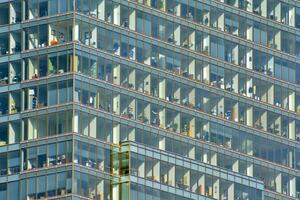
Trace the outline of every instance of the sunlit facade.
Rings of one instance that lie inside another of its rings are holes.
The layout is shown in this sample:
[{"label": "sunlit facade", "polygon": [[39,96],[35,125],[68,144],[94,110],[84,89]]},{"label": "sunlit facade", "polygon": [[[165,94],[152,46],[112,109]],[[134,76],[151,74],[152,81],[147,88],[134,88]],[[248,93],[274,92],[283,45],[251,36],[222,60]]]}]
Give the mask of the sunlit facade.
[{"label": "sunlit facade", "polygon": [[0,200],[60,199],[65,200],[208,200],[212,199],[227,200],[300,200],[300,2],[296,0],[140,0],[133,1],[116,0],[0,0]]}]

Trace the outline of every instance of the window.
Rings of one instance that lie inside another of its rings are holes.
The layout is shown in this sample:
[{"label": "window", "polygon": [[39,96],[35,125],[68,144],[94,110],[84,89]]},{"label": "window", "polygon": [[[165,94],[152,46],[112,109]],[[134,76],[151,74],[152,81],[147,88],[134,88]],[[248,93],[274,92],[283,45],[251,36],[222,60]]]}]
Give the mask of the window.
[{"label": "window", "polygon": [[0,199],[4,199],[3,200],[7,199],[7,187],[6,183],[1,183],[0,186]]},{"label": "window", "polygon": [[58,4],[57,0],[49,0],[49,3],[50,15],[56,15],[58,12]]},{"label": "window", "polygon": [[56,83],[52,83],[48,85],[48,105],[51,106],[56,105],[57,103],[57,87]]},{"label": "window", "polygon": [[8,153],[8,174],[14,174],[20,172],[20,152],[18,151],[13,151]]},{"label": "window", "polygon": [[[16,182],[9,182],[7,185],[8,193],[7,191],[9,199],[18,199],[20,198],[19,193],[19,182],[15,181]],[[2,198],[0,194],[0,198],[4,200],[6,199],[4,198]],[[1,190],[0,192],[1,194]]]}]

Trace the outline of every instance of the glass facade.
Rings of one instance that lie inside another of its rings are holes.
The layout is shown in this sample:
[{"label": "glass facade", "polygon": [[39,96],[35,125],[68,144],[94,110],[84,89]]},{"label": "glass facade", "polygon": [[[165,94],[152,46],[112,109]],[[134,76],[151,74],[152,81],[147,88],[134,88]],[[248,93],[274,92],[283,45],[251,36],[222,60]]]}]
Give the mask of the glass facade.
[{"label": "glass facade", "polygon": [[0,0],[0,200],[58,199],[63,200],[207,200],[211,199],[226,200],[300,200],[300,3],[296,0],[122,0]]}]

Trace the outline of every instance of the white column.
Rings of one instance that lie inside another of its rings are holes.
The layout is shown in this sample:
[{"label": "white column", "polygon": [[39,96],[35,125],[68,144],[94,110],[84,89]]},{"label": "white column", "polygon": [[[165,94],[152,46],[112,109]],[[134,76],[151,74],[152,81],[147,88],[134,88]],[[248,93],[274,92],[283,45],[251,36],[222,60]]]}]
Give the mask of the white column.
[{"label": "white column", "polygon": [[133,10],[129,15],[129,28],[130,30],[134,30],[135,32],[136,26],[136,10]]},{"label": "white column", "polygon": [[248,163],[247,166],[247,176],[253,177],[253,164],[252,163]]},{"label": "white column", "polygon": [[249,69],[253,69],[253,50],[252,49],[248,49],[247,51],[246,58],[246,67]]},{"label": "white column", "polygon": [[295,140],[296,138],[295,122],[295,120],[290,120],[289,123],[289,132],[288,136],[289,134],[289,139]]},{"label": "white column", "polygon": [[113,11],[114,13],[113,18],[115,26],[116,25],[120,25],[120,5],[115,5],[114,7],[114,11]]},{"label": "white column", "polygon": [[159,149],[161,150],[165,150],[165,138],[163,137],[161,137],[159,143]]},{"label": "white column", "polygon": [[296,12],[295,14],[296,9],[295,11],[295,6],[291,6],[289,10],[289,25],[295,27],[295,20]]},{"label": "white column", "polygon": [[296,197],[296,178],[294,177],[290,177],[289,185],[290,187],[290,196],[295,197]]},{"label": "white column", "polygon": [[97,118],[95,117],[93,117],[90,122],[90,137],[96,138],[96,133],[97,135],[96,131],[97,133]]},{"label": "white column", "polygon": [[181,37],[181,26],[179,25],[175,28],[174,33],[174,41],[176,45],[180,45]]},{"label": "white column", "polygon": [[97,14],[98,18],[99,19],[100,19],[104,21],[105,19],[105,0],[102,0],[98,5],[98,16]]},{"label": "white column", "polygon": [[220,195],[220,182],[218,178],[213,184],[213,198],[215,199],[219,199]]},{"label": "white column", "polygon": [[261,16],[266,17],[267,17],[267,0],[262,0],[261,3]]},{"label": "white column", "polygon": [[289,92],[289,110],[294,111],[295,111],[295,92],[291,90]]},{"label": "white column", "polygon": [[276,191],[276,192],[281,193],[282,193],[282,174],[280,173],[279,172],[275,178],[275,183],[276,189],[275,187]]}]

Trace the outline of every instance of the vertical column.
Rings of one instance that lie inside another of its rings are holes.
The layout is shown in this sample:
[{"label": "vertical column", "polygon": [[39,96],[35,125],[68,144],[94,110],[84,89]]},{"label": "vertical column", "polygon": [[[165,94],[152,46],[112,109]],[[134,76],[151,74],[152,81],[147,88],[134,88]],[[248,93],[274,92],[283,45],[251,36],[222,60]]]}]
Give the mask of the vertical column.
[{"label": "vertical column", "polygon": [[[16,133],[14,129],[12,124],[10,121],[9,125],[8,134],[8,144],[12,144],[16,142]],[[19,133],[17,133],[17,134],[21,134]]]},{"label": "vertical column", "polygon": [[203,69],[203,80],[205,84],[209,84],[210,82],[210,68],[209,64],[208,64],[204,66]]},{"label": "vertical column", "polygon": [[79,131],[79,122],[78,124],[79,120],[78,112],[75,112],[73,119],[73,132],[78,133]]},{"label": "vertical column", "polygon": [[203,155],[203,162],[205,163],[209,163],[209,159],[208,152],[209,154],[208,150],[204,150]]},{"label": "vertical column", "polygon": [[246,94],[247,96],[252,98],[254,93],[253,80],[252,78],[247,78],[246,87]]},{"label": "vertical column", "polygon": [[165,128],[166,126],[166,111],[165,110],[167,109],[164,108],[160,110],[159,113],[160,126],[161,128]]},{"label": "vertical column", "polygon": [[210,36],[209,35],[205,35],[203,39],[203,53],[207,55],[209,54],[210,50]]},{"label": "vertical column", "polygon": [[211,159],[210,162],[211,160],[210,164],[216,166],[217,166],[217,153],[212,151],[211,154]]},{"label": "vertical column", "polygon": [[203,173],[198,181],[198,183],[199,187],[198,185],[199,189],[197,190],[199,190],[199,194],[204,195],[205,195],[205,176]]},{"label": "vertical column", "polygon": [[113,18],[114,24],[120,26],[120,12],[121,8],[120,10],[120,4],[116,4],[114,5]]},{"label": "vertical column", "polygon": [[97,117],[91,117],[90,126],[90,137],[96,138],[97,128]]},{"label": "vertical column", "polygon": [[181,16],[181,4],[178,2],[176,8],[175,6],[174,10],[176,16]]},{"label": "vertical column", "polygon": [[168,185],[170,185],[174,187],[175,187],[175,166],[173,166],[169,169],[168,176]]},{"label": "vertical column", "polygon": [[165,150],[165,137],[160,137],[159,144],[159,149],[161,150]]},{"label": "vertical column", "polygon": [[239,104],[237,101],[233,106],[231,110],[232,115],[231,118],[233,120],[236,122],[239,122]]},{"label": "vertical column", "polygon": [[79,41],[79,25],[77,24],[75,24],[73,34],[73,40],[75,41]]},{"label": "vertical column", "polygon": [[90,44],[89,45],[93,47],[97,48],[97,27],[94,27],[91,32]]},{"label": "vertical column", "polygon": [[261,116],[261,124],[263,128],[264,131],[267,131],[267,111],[263,112],[263,114]]},{"label": "vertical column", "polygon": [[136,13],[135,9],[132,9],[130,13],[129,14],[129,28],[130,30],[134,30],[135,32],[136,28]]},{"label": "vertical column", "polygon": [[253,69],[253,50],[248,48],[247,50],[246,57],[246,67],[249,69]]},{"label": "vertical column", "polygon": [[188,70],[188,78],[193,79],[197,78],[196,77],[196,75],[195,77],[196,73],[195,60],[194,59],[189,63]]},{"label": "vertical column", "polygon": [[120,65],[114,65],[113,68],[113,84],[120,85],[120,73],[121,69],[120,71]]},{"label": "vertical column", "polygon": [[189,125],[188,136],[190,137],[195,138],[195,118],[192,118],[190,122],[189,121]]},{"label": "vertical column", "polygon": [[151,104],[150,103],[148,104],[147,105],[144,109],[144,116],[146,122],[148,119],[148,123],[147,121],[148,125],[150,123],[151,109]]},{"label": "vertical column", "polygon": [[195,159],[195,146],[192,146],[189,151],[189,153],[188,157],[191,159]]},{"label": "vertical column", "polygon": [[295,10],[296,12],[295,6],[290,6],[289,11],[289,25],[295,27],[295,17],[296,15]]},{"label": "vertical column", "polygon": [[162,54],[159,53],[159,67],[163,69],[167,68],[166,67],[166,56]]},{"label": "vertical column", "polygon": [[150,7],[151,5],[151,0],[145,0],[144,3],[145,5]]},{"label": "vertical column", "polygon": [[174,94],[173,95],[175,99],[178,99],[178,102],[182,102],[181,95],[181,88],[176,84],[173,85],[174,87],[173,86],[174,90]]},{"label": "vertical column", "polygon": [[290,191],[290,196],[295,197],[296,197],[296,178],[294,177],[290,177],[289,183]]},{"label": "vertical column", "polygon": [[127,110],[128,108],[127,113],[130,114],[128,117],[134,119],[136,119],[136,99],[132,99],[132,100],[129,104]]},{"label": "vertical column", "polygon": [[267,102],[272,105],[274,105],[274,86],[272,83],[268,89],[267,94]]},{"label": "vertical column", "polygon": [[[268,59],[268,65],[267,74],[269,75],[273,75],[274,69],[274,57],[273,56],[269,56]],[[273,39],[274,41],[274,38]]]},{"label": "vertical column", "polygon": [[164,79],[160,79],[159,82],[159,98],[166,99],[166,80]]},{"label": "vertical column", "polygon": [[294,111],[295,111],[295,92],[291,90],[289,90],[289,101],[288,106],[289,104],[289,110]]},{"label": "vertical column", "polygon": [[120,94],[116,94],[115,96],[114,94],[113,101],[113,113],[120,115]]},{"label": "vertical column", "polygon": [[138,171],[138,176],[143,177],[145,177],[145,162],[143,159],[143,162],[142,160],[140,164],[139,162]]},{"label": "vertical column", "polygon": [[111,184],[112,190],[112,199],[115,200],[120,199],[119,196],[119,184]]},{"label": "vertical column", "polygon": [[208,11],[205,13],[203,13],[203,24],[207,26],[209,26],[210,22],[210,12]]},{"label": "vertical column", "polygon": [[219,179],[216,179],[213,184],[213,198],[215,199],[219,199],[220,195],[220,183]]},{"label": "vertical column", "polygon": [[9,22],[11,24],[16,23],[16,19],[17,15],[16,17],[16,12],[11,2],[9,5],[9,17],[10,15]]},{"label": "vertical column", "polygon": [[279,22],[281,22],[281,2],[278,1],[275,7],[275,20]]},{"label": "vertical column", "polygon": [[153,169],[153,180],[159,182],[160,180],[160,162],[158,161],[154,164]]},{"label": "vertical column", "polygon": [[234,187],[234,183],[231,183],[229,187],[228,188],[228,200],[234,200],[234,193],[235,195]]},{"label": "vertical column", "polygon": [[129,131],[128,136],[128,140],[131,141],[135,141],[135,129],[133,129]]},{"label": "vertical column", "polygon": [[275,43],[276,49],[281,50],[281,31],[280,30],[276,32],[278,33],[275,34]]},{"label": "vertical column", "polygon": [[235,93],[238,93],[239,89],[239,75],[237,72],[232,78],[232,88]]},{"label": "vertical column", "polygon": [[266,83],[266,88],[265,88],[261,90],[260,100],[264,102],[267,102],[268,100],[268,95],[267,97],[268,93],[268,88],[267,87],[271,85],[272,84]]},{"label": "vertical column", "polygon": [[97,13],[98,19],[100,19],[104,21],[105,19],[105,1],[107,0],[101,0],[99,4],[98,5],[98,15]]},{"label": "vertical column", "polygon": [[261,16],[266,17],[267,17],[267,0],[262,0],[261,3],[260,7],[261,5]]},{"label": "vertical column", "polygon": [[238,47],[240,46],[236,45],[232,48],[231,56],[232,54],[232,58],[231,63],[238,65],[239,59],[238,60],[239,56],[239,48]]},{"label": "vertical column", "polygon": [[248,161],[247,166],[247,176],[253,177],[253,163],[249,163]]},{"label": "vertical column", "polygon": [[225,114],[224,109],[225,109],[224,102],[224,98],[222,98],[218,101],[217,108],[217,115],[220,117],[224,117],[224,112]]},{"label": "vertical column", "polygon": [[289,134],[289,139],[295,140],[296,138],[296,136],[295,131],[296,133],[295,126],[295,121],[296,120],[293,119],[289,120],[289,132],[288,136]]},{"label": "vertical column", "polygon": [[[71,71],[73,72],[77,72],[78,70],[79,62],[78,62],[79,60],[77,55],[71,55],[70,58],[70,63]],[[48,58],[48,69],[49,67],[50,65],[51,67],[50,62],[51,62]]]},{"label": "vertical column", "polygon": [[136,87],[136,70],[135,69],[131,69],[129,75],[129,88],[131,89],[135,89]]},{"label": "vertical column", "polygon": [[236,159],[233,164],[232,169],[234,172],[239,172],[239,161],[240,160]]},{"label": "vertical column", "polygon": [[189,48],[189,49],[194,50],[195,50],[195,42],[196,44],[195,38],[195,34],[196,34],[194,30],[189,36],[189,42],[188,40]]},{"label": "vertical column", "polygon": [[[15,75],[16,74],[12,65],[12,63],[8,63],[8,82],[10,85],[13,81],[12,80]],[[9,105],[11,105],[10,102]]]},{"label": "vertical column", "polygon": [[34,119],[28,119],[28,140],[32,139],[36,139],[37,137],[37,127],[36,120]]},{"label": "vertical column", "polygon": [[253,0],[246,0],[246,10],[250,12],[253,12],[253,2],[254,4]]},{"label": "vertical column", "polygon": [[275,127],[278,127],[276,129],[276,133],[277,135],[281,135],[281,133],[280,133],[282,129],[282,123],[281,125],[282,119],[281,121],[281,116],[279,116],[275,121]]},{"label": "vertical column", "polygon": [[181,39],[181,26],[179,25],[175,28],[174,33],[174,42],[176,45],[180,45]]},{"label": "vertical column", "polygon": [[[21,80],[21,81],[25,80],[29,77],[25,77],[25,69],[26,63],[25,65],[26,61],[27,60],[23,59],[21,61],[21,67],[20,65],[21,69],[20,67],[21,72],[20,70],[21,78],[20,76]],[[24,103],[23,101],[22,103]]]},{"label": "vertical column", "polygon": [[14,38],[10,32],[9,37],[9,50],[7,50],[11,53],[15,53],[13,51],[13,48],[14,50],[16,46],[16,42]]},{"label": "vertical column", "polygon": [[191,182],[190,172],[188,169],[182,178],[183,178],[183,181],[184,185],[190,187],[190,180]]},{"label": "vertical column", "polygon": [[174,118],[174,126],[175,132],[180,133],[181,128],[181,124],[180,113],[178,113]]},{"label": "vertical column", "polygon": [[282,174],[279,172],[275,178],[275,186],[276,188],[275,187],[276,192],[281,193],[282,193]]},{"label": "vertical column", "polygon": [[290,148],[288,151],[288,165],[291,169],[292,168],[294,167],[295,155],[294,157],[295,150]]},{"label": "vertical column", "polygon": [[120,124],[118,123],[119,124],[114,124],[113,129],[113,142],[114,144],[118,144],[120,141]]},{"label": "vertical column", "polygon": [[196,102],[196,91],[195,93],[196,89],[194,87],[189,93],[189,97],[188,95],[189,99],[189,105],[190,107],[194,107],[196,104],[195,100]]},{"label": "vertical column", "polygon": [[148,95],[150,94],[151,86],[151,75],[149,74],[145,77],[144,81],[144,85],[143,83],[144,87],[144,93]]},{"label": "vertical column", "polygon": [[224,31],[225,24],[224,26],[225,22],[225,14],[223,11],[220,16],[219,16],[217,20],[218,20],[218,29]]}]

